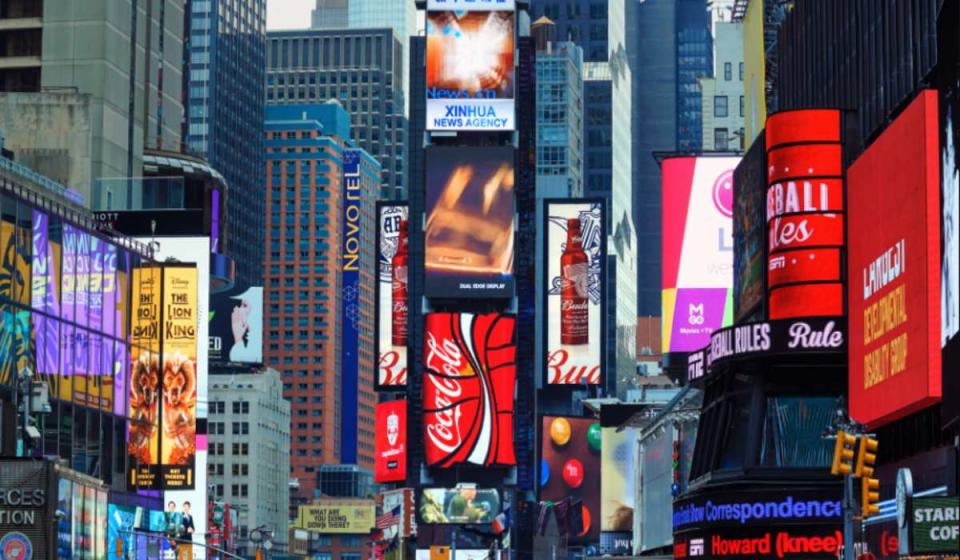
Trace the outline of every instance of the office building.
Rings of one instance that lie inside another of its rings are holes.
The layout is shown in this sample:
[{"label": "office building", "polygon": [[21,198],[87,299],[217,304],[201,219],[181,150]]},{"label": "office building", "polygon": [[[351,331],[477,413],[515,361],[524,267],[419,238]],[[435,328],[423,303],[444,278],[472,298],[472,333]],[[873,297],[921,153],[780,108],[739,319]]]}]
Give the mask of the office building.
[{"label": "office building", "polygon": [[[374,407],[372,338],[373,266],[373,202],[380,170],[371,156],[351,145],[349,116],[339,103],[332,101],[324,104],[267,106],[265,126],[267,191],[267,231],[265,299],[265,363],[282,373],[285,397],[292,401],[291,477],[297,479],[299,504],[315,496],[319,464],[356,463],[365,468],[372,468]],[[358,152],[363,209],[361,269],[359,295],[359,325],[357,371],[351,371],[342,358],[345,283],[341,272],[342,214],[345,202],[343,165],[345,152]]]},{"label": "office building", "polygon": [[612,84],[609,64],[605,61],[587,61],[583,66],[584,103],[583,108],[585,165],[584,170],[584,194],[591,197],[598,196],[609,200],[612,186],[612,108],[611,104]]},{"label": "office building", "polygon": [[128,189],[100,189],[97,182],[101,178],[140,176],[144,147],[177,150],[181,149],[183,30],[184,21],[183,0],[147,3],[130,0],[105,0],[93,3],[79,3],[68,0],[10,0],[0,10],[0,42],[8,46],[0,56],[0,126],[5,132],[7,146],[18,154],[20,160],[38,172],[81,193],[88,208],[135,208],[139,202]]},{"label": "office building", "polygon": [[535,20],[544,16],[550,19],[556,26],[556,40],[573,42],[583,48],[584,60],[590,62],[606,61],[608,56],[608,9],[607,2],[598,2],[594,0],[530,0],[530,17]]},{"label": "office building", "polygon": [[230,508],[238,511],[236,542],[240,548],[239,554],[253,555],[255,551],[250,547],[249,530],[263,526],[274,533],[273,543],[277,551],[286,551],[289,499],[288,486],[291,443],[291,403],[283,398],[283,387],[280,373],[276,369],[268,368],[254,373],[220,373],[210,377],[209,400],[209,444],[208,482],[211,489],[210,501],[230,503]]},{"label": "office building", "polygon": [[404,198],[405,155],[407,120],[404,115],[403,66],[401,45],[390,28],[360,29],[278,31],[268,33],[267,104],[272,105],[319,103],[332,99],[341,103],[349,115],[356,144],[379,161],[382,171],[381,199]]},{"label": "office building", "polygon": [[713,77],[700,79],[702,98],[702,151],[740,151],[744,149],[744,135],[743,40],[743,24],[738,22],[719,22],[715,23],[714,56],[715,65]]},{"label": "office building", "polygon": [[349,23],[348,17],[349,0],[316,0],[316,6],[311,13],[311,28],[316,29],[342,29],[348,27]]},{"label": "office building", "polygon": [[264,235],[263,150],[262,137],[265,67],[266,31],[266,0],[194,0],[189,3],[190,12],[186,31],[184,85],[186,112],[184,135],[188,151],[202,156],[224,176],[229,187],[229,197],[224,201],[230,237],[243,241],[228,247],[226,252],[236,263],[238,279],[247,285],[259,286],[262,282]]}]

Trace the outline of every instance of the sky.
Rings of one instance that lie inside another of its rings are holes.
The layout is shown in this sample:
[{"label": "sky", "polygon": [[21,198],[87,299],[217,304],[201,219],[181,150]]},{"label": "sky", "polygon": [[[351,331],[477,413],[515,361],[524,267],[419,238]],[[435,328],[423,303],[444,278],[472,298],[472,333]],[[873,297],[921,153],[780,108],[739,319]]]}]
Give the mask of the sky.
[{"label": "sky", "polygon": [[282,29],[287,29],[308,28],[311,24],[311,12],[316,4],[315,0],[267,0],[267,30]]}]

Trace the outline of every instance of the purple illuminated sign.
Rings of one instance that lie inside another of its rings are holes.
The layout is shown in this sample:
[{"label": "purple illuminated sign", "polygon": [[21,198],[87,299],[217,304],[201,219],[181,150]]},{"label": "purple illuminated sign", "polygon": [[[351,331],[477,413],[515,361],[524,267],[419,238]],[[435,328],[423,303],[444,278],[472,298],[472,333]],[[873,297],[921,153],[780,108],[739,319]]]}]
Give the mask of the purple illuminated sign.
[{"label": "purple illuminated sign", "polygon": [[678,288],[676,292],[675,315],[672,322],[671,351],[678,352],[689,352],[698,350],[709,344],[711,334],[723,326],[729,293],[728,288]]},{"label": "purple illuminated sign", "polygon": [[38,373],[53,374],[57,372],[59,360],[59,347],[57,322],[45,316],[58,317],[60,309],[57,293],[56,277],[57,265],[49,240],[49,218],[45,213],[34,210],[33,215],[33,230],[32,241],[33,249],[32,272],[33,276],[31,306],[41,312],[34,315]]}]

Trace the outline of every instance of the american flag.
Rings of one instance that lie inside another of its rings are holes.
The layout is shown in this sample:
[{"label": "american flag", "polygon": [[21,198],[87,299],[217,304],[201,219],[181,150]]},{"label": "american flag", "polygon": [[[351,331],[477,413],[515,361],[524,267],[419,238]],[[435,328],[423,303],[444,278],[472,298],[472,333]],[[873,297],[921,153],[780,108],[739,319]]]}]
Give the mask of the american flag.
[{"label": "american flag", "polygon": [[376,520],[376,528],[383,530],[400,523],[400,518],[401,506],[399,505],[390,511],[378,516]]}]

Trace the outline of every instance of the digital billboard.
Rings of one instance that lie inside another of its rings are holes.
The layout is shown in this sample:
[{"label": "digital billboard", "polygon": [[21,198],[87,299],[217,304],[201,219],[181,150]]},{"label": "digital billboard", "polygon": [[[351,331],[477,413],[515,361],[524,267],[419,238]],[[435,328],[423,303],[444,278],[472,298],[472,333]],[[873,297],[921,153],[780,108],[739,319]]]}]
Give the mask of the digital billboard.
[{"label": "digital billboard", "polygon": [[384,203],[378,206],[376,289],[377,312],[376,319],[376,338],[378,363],[376,383],[378,388],[404,387],[407,382],[408,308],[408,293],[407,289],[409,232],[407,205]]},{"label": "digital billboard", "polygon": [[223,364],[262,364],[263,356],[263,288],[239,285],[227,291],[210,295],[208,356],[210,363]]},{"label": "digital billboard", "polygon": [[374,500],[360,499],[322,499],[311,504],[299,506],[297,518],[292,527],[322,534],[349,534],[368,535],[375,525],[376,507]]},{"label": "digital billboard", "polygon": [[516,364],[515,316],[502,314],[430,313],[425,316],[423,360],[423,427],[425,463],[429,466],[448,468],[463,464],[483,466],[516,465],[513,443],[513,424]]},{"label": "digital billboard", "polygon": [[161,399],[160,352],[162,271],[159,266],[135,267],[132,272],[131,349],[130,367],[129,410],[130,425],[127,444],[130,467],[130,486],[138,489],[158,490],[162,487],[159,475],[160,453],[160,403]]},{"label": "digital billboard", "polygon": [[767,155],[767,202],[766,206],[768,315],[770,319],[839,315],[844,313],[844,281],[842,268],[844,243],[844,187],[840,111],[831,109],[812,109],[781,112],[768,117],[765,135]]},{"label": "digital billboard", "polygon": [[454,488],[423,488],[421,491],[418,512],[420,522],[426,524],[487,524],[492,523],[494,519],[501,511],[501,498],[498,490],[493,488],[478,488],[472,484],[461,484]]},{"label": "digital billboard", "polygon": [[940,240],[941,258],[940,270],[941,282],[940,304],[941,308],[941,337],[943,377],[943,421],[944,427],[960,420],[960,376],[946,373],[960,371],[960,167],[957,156],[957,148],[960,144],[960,79],[956,74],[956,66],[944,64],[944,68],[952,68],[941,91],[940,123],[941,209],[941,236]]},{"label": "digital billboard", "polygon": [[425,244],[425,296],[432,298],[456,299],[471,298],[509,298],[513,296],[514,227],[515,199],[514,149],[507,147],[429,147],[427,153]]},{"label": "digital billboard", "polygon": [[631,555],[633,551],[633,526],[635,511],[635,495],[637,444],[637,431],[632,428],[603,427],[601,434],[601,463],[602,467],[600,511],[601,553],[621,555]]},{"label": "digital billboard", "polygon": [[851,278],[848,291],[850,340],[849,365],[850,414],[855,419],[873,429],[939,401],[941,394],[940,306],[935,303],[940,292],[939,207],[940,174],[937,94],[925,89],[850,167],[848,172],[849,228],[848,268]]},{"label": "digital billboard", "polygon": [[437,3],[426,11],[426,129],[439,131],[476,130],[511,131],[515,129],[515,15],[513,7],[504,2],[459,2]]},{"label": "digital billboard", "polygon": [[663,352],[689,352],[705,347],[712,331],[732,323],[733,250],[732,223],[734,204],[733,172],[741,159],[733,157],[671,157],[662,161],[663,201],[662,206],[662,226]]},{"label": "digital billboard", "polygon": [[407,402],[402,400],[377,403],[375,415],[374,481],[379,483],[388,482],[402,482],[406,480],[407,442]]},{"label": "digital billboard", "polygon": [[545,354],[544,359],[547,383],[578,385],[603,383],[603,328],[605,289],[604,273],[606,256],[603,201],[546,201],[544,217],[544,256],[546,260],[544,289],[545,313]]},{"label": "digital billboard", "polygon": [[600,541],[601,513],[601,449],[602,439],[600,423],[594,418],[543,416],[541,422],[541,456],[539,501],[559,502],[569,497],[573,503],[581,502],[582,530],[570,536],[570,544],[596,543]]},{"label": "digital billboard", "polygon": [[754,142],[734,172],[734,204],[733,227],[734,253],[733,276],[733,304],[735,321],[742,321],[748,318],[765,319],[765,313],[762,305],[765,300],[766,234],[765,200],[766,186],[766,157],[764,136],[762,132],[759,140]]}]

